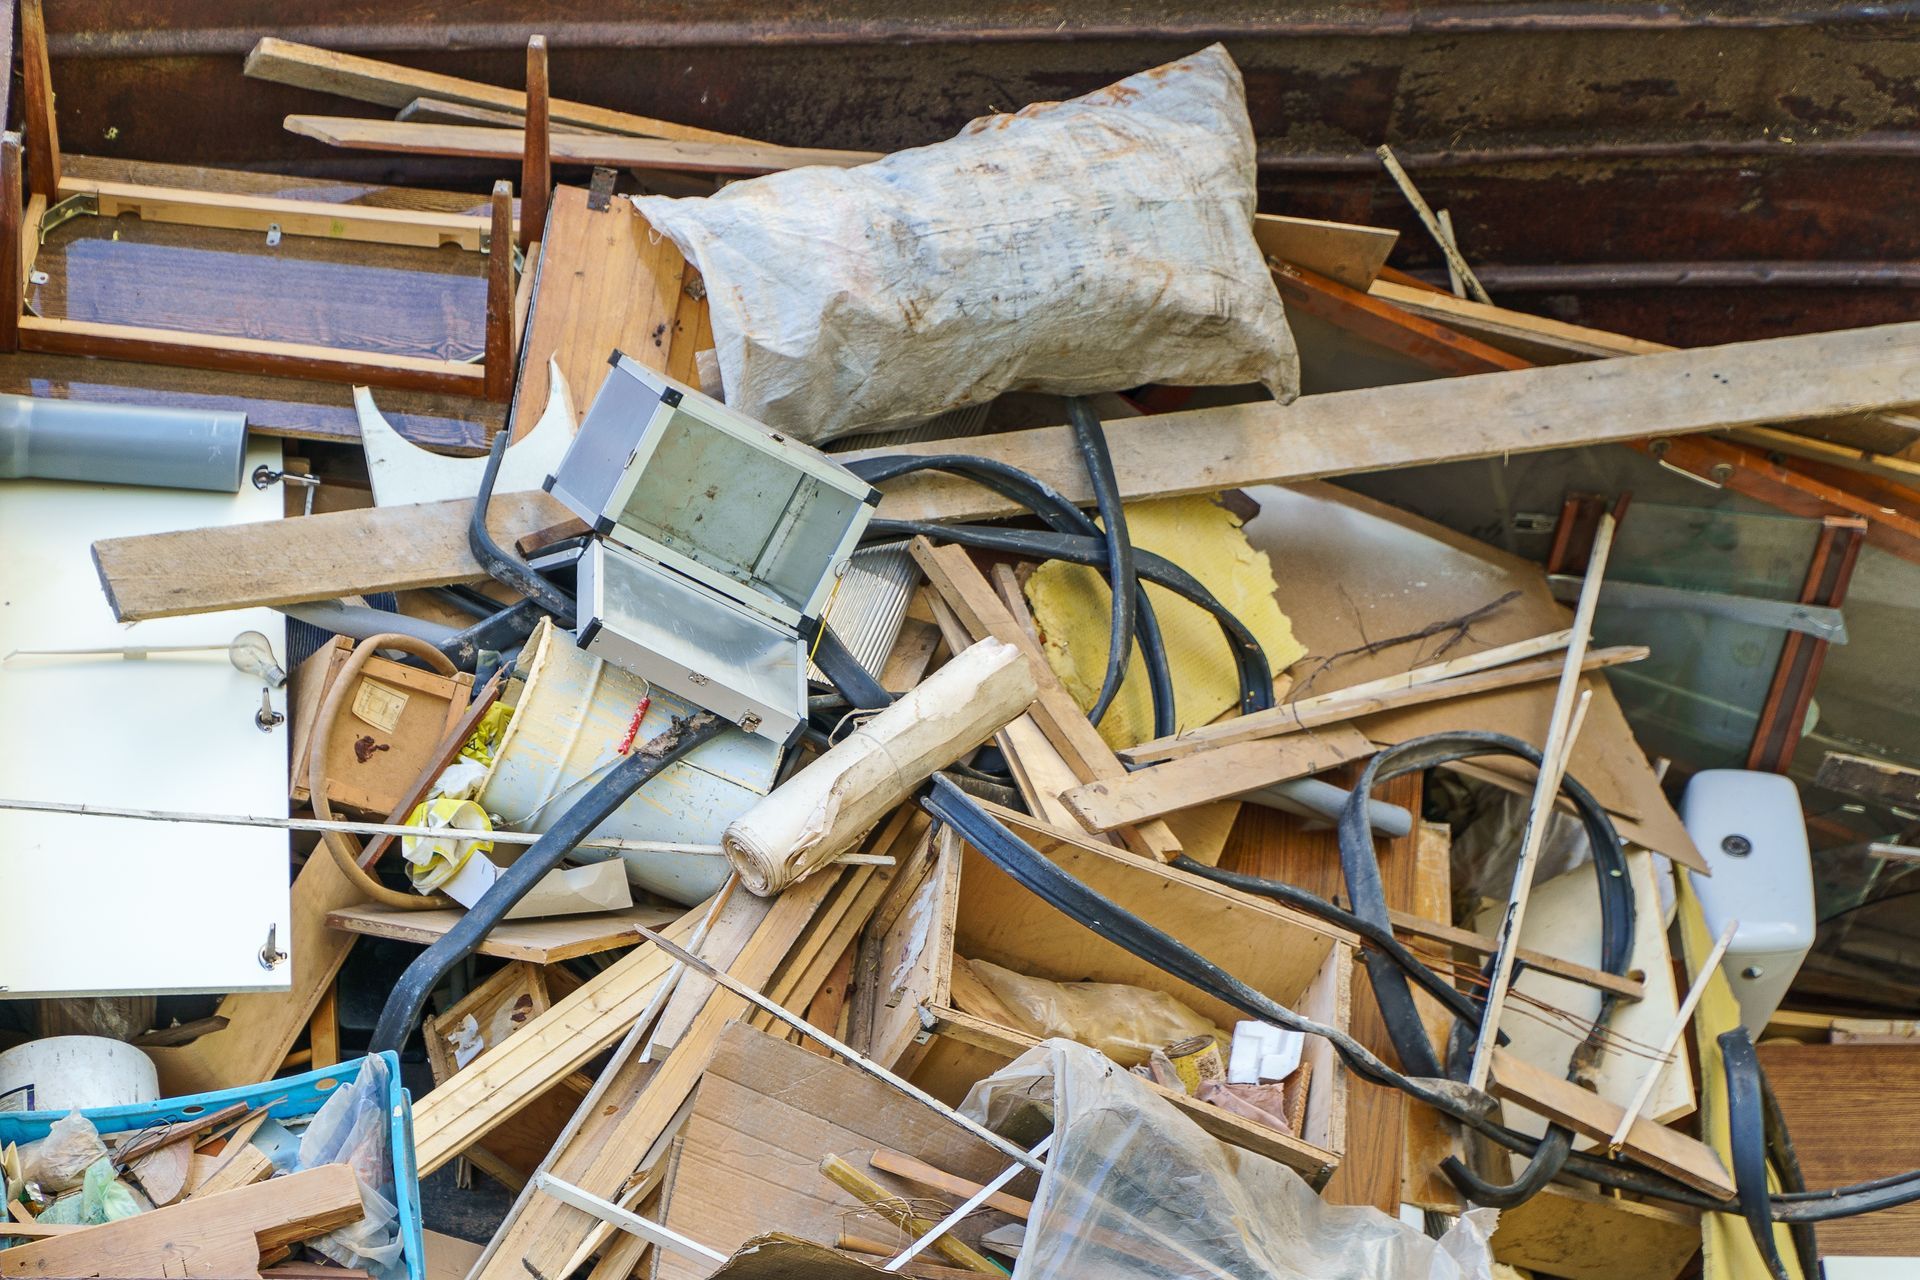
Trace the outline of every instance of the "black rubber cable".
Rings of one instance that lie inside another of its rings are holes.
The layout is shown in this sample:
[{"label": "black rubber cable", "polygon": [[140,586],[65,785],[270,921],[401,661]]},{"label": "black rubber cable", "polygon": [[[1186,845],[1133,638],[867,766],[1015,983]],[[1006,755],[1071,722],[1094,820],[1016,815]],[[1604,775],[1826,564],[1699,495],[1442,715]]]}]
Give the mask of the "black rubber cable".
[{"label": "black rubber cable", "polygon": [[453,965],[473,952],[514,905],[643,785],[686,754],[731,727],[718,716],[703,712],[684,719],[675,718],[669,729],[638,747],[612,767],[533,844],[528,846],[454,926],[417,956],[396,982],[382,1010],[372,1036],[370,1052],[399,1051],[416,1024],[430,994]]},{"label": "black rubber cable", "polygon": [[[1168,589],[1210,612],[1226,638],[1239,675],[1240,691],[1239,709],[1244,713],[1268,709],[1274,704],[1272,678],[1263,649],[1245,625],[1198,581],[1174,563],[1152,553],[1135,550],[1135,563],[1139,577]],[[1103,538],[1030,530],[875,519],[868,530],[884,537],[924,536],[936,540],[1033,559],[1057,559],[1099,568],[1107,564]]]},{"label": "black rubber cable", "polygon": [[1732,1169],[1740,1210],[1747,1223],[1757,1249],[1774,1280],[1791,1280],[1774,1242],[1771,1195],[1765,1133],[1766,1121],[1756,1055],[1745,1029],[1737,1026],[1717,1038],[1725,1069]]},{"label": "black rubber cable", "polygon": [[478,494],[473,505],[468,526],[469,547],[476,559],[496,580],[537,603],[570,630],[575,620],[575,602],[518,557],[497,545],[487,527],[487,516],[502,460],[510,441],[510,433],[503,430],[496,433]]},{"label": "black rubber cable", "polygon": [[1170,864],[1181,870],[1250,894],[1267,897],[1317,916],[1354,933],[1373,946],[1379,948],[1403,968],[1412,979],[1459,1018],[1479,1026],[1480,1006],[1411,953],[1389,928],[1383,929],[1374,923],[1304,889],[1286,883],[1238,873],[1202,863],[1183,853]]},{"label": "black rubber cable", "polygon": [[1101,688],[1088,715],[1089,722],[1098,725],[1117,695],[1129,667],[1134,643],[1134,604],[1136,593],[1132,550],[1118,484],[1102,426],[1085,398],[1067,397],[1068,417],[1095,495],[1096,505],[1105,526],[1111,608],[1108,658]]},{"label": "black rubber cable", "polygon": [[[917,471],[930,470],[962,476],[985,486],[1035,515],[1056,532],[1105,539],[1105,532],[1054,487],[1008,464],[968,455],[945,454],[937,455],[892,455],[850,462],[849,468],[873,485]],[[1146,666],[1156,738],[1171,735],[1177,727],[1174,689],[1164,643],[1154,608],[1146,590],[1136,582],[1134,607],[1138,646]],[[883,537],[888,524],[903,524],[907,522],[881,522],[881,528],[867,530],[868,539]],[[914,523],[915,533],[947,527]]]}]

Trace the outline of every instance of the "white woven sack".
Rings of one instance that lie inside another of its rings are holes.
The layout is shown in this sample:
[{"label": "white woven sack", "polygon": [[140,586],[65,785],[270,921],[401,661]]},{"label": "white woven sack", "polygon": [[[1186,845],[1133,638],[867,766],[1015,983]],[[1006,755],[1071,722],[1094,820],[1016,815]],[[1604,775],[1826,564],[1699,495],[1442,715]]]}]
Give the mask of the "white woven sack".
[{"label": "white woven sack", "polygon": [[974,120],[955,138],[854,168],[807,167],[734,184],[708,198],[635,197],[637,208],[701,271],[710,300],[719,366],[729,405],[807,442],[904,425],[1014,389],[1086,395],[1159,381],[1177,385],[1263,384],[1282,401],[1298,394],[1298,362],[1279,298],[1253,237],[1255,146],[1239,70],[1219,44],[1077,99]]}]

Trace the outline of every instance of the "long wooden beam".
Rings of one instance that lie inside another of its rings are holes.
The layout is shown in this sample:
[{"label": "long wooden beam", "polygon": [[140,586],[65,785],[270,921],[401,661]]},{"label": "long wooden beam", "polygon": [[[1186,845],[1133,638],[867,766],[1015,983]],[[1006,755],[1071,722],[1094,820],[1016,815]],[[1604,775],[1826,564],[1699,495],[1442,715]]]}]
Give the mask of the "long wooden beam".
[{"label": "long wooden beam", "polygon": [[[525,92],[269,37],[259,40],[246,58],[244,70],[248,76],[400,109],[421,96],[524,115],[528,103]],[[752,141],[735,135],[556,98],[550,100],[551,118],[556,122],[625,135],[696,141],[725,142]]]},{"label": "long wooden beam", "polygon": [[[792,148],[753,143],[693,141],[561,133],[548,137],[551,162],[636,169],[657,169],[726,174],[764,174],[810,165],[853,166],[881,159],[881,153],[812,148]],[[284,119],[287,130],[340,148],[414,154],[490,158],[519,162],[525,149],[523,129],[294,114]]]},{"label": "long wooden beam", "polygon": [[[1495,373],[1304,397],[1289,405],[1264,402],[1117,421],[1106,426],[1123,497],[1133,500],[1702,431],[1920,404],[1920,321],[1513,372]],[[467,502],[323,514],[291,521],[96,542],[96,559],[121,621],[481,579],[485,574],[466,547]],[[1068,427],[1048,427],[971,439],[966,451],[1024,468],[1080,503],[1092,504],[1090,487]],[[977,485],[923,474],[888,483],[880,517],[946,521],[1014,515],[1012,503]],[[542,493],[497,497],[490,524],[504,543],[564,522],[570,513]],[[951,441],[866,450],[840,457],[951,451]]]}]

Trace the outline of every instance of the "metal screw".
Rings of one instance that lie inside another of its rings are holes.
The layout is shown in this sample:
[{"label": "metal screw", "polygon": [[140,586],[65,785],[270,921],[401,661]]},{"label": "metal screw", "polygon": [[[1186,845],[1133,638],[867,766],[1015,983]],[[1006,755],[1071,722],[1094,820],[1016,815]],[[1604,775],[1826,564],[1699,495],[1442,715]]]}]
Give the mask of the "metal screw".
[{"label": "metal screw", "polygon": [[1721,462],[1713,465],[1709,471],[1709,476],[1716,482],[1723,484],[1733,475],[1733,466],[1729,463]]},{"label": "metal screw", "polygon": [[1732,834],[1725,837],[1721,843],[1721,850],[1729,856],[1738,857],[1746,857],[1752,852],[1752,844],[1750,840],[1742,835]]}]

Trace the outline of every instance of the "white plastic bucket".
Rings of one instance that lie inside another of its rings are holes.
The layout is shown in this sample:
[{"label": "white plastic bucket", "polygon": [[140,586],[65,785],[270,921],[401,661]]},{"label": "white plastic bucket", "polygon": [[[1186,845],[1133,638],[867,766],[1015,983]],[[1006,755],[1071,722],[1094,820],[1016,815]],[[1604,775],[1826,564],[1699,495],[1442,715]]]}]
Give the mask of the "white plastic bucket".
[{"label": "white plastic bucket", "polygon": [[142,1050],[121,1041],[96,1036],[56,1036],[29,1042],[0,1053],[0,1111],[61,1111],[146,1103],[159,1100],[159,1084],[155,1065]]},{"label": "white plastic bucket", "polygon": [[[544,832],[616,762],[640,703],[650,697],[647,711],[632,741],[639,744],[668,729],[671,717],[693,715],[697,708],[627,671],[580,650],[569,635],[543,620],[520,660],[525,685],[477,799],[502,830]],[[631,884],[689,906],[717,892],[731,869],[718,848],[725,826],[771,790],[781,754],[776,743],[730,728],[657,775],[593,832],[593,837],[658,842],[684,847],[680,850],[622,851]]]}]

